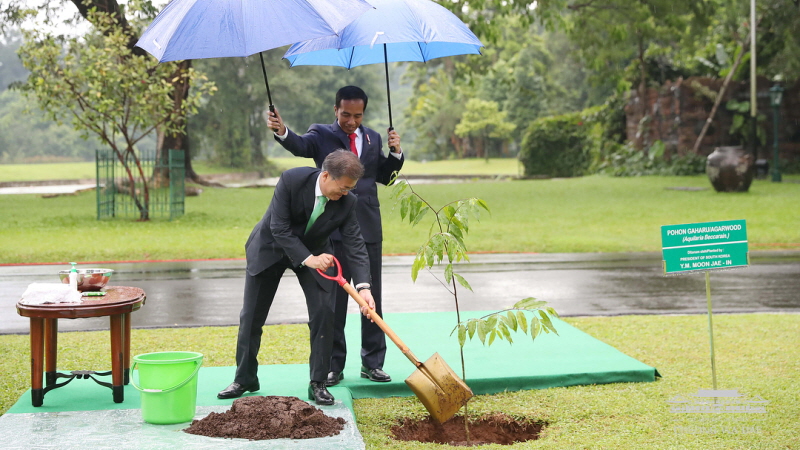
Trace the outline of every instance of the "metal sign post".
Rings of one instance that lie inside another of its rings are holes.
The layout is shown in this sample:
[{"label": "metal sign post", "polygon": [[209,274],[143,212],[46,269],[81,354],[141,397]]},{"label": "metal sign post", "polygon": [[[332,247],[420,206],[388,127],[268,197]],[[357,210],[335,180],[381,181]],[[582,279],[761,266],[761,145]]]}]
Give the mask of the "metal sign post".
[{"label": "metal sign post", "polygon": [[714,270],[746,267],[750,264],[745,220],[732,220],[730,221],[712,222],[662,226],[662,262],[665,275],[674,275],[704,271],[705,275],[709,331],[710,352],[713,390],[717,390],[717,384],[713,332],[713,317],[710,284],[710,271]]}]

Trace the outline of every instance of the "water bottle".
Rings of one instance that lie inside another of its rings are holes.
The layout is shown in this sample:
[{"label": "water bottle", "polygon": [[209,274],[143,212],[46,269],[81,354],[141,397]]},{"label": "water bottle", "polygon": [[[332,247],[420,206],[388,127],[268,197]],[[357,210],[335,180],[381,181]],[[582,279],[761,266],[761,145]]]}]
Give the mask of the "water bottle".
[{"label": "water bottle", "polygon": [[70,288],[71,288],[77,291],[78,290],[77,285],[78,287],[78,272],[76,268],[76,263],[74,262],[69,263],[72,265],[69,275],[69,282]]}]

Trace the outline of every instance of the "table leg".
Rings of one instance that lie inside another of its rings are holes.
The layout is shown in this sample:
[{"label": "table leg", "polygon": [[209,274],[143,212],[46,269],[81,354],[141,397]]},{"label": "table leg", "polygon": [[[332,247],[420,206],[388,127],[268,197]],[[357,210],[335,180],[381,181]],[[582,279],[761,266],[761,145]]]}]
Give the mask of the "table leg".
[{"label": "table leg", "polygon": [[44,333],[44,319],[38,318],[30,318],[31,359],[31,377],[32,389],[31,393],[32,403],[33,407],[40,407],[43,403],[43,379]]},{"label": "table leg", "polygon": [[124,315],[124,362],[123,366],[124,370],[124,384],[127,385],[129,384],[130,371],[131,361],[130,362],[131,357],[130,353],[131,347],[131,317],[129,312]]},{"label": "table leg", "polygon": [[123,383],[124,379],[123,375],[124,351],[124,315],[122,314],[110,315],[111,354],[112,364],[112,385],[113,399],[115,403],[121,403],[124,399]]},{"label": "table leg", "polygon": [[57,365],[58,319],[46,318],[44,321],[44,335],[45,357],[45,385],[50,386],[56,383],[57,375]]}]

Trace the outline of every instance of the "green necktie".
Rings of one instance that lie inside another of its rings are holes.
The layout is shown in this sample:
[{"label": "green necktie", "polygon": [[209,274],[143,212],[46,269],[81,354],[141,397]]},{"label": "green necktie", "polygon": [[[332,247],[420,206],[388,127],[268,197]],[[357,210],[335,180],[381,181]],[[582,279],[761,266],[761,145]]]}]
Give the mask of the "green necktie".
[{"label": "green necktie", "polygon": [[307,233],[311,228],[314,223],[324,210],[326,202],[328,201],[327,197],[323,196],[319,196],[317,199],[316,204],[312,212],[307,225],[305,232]]}]

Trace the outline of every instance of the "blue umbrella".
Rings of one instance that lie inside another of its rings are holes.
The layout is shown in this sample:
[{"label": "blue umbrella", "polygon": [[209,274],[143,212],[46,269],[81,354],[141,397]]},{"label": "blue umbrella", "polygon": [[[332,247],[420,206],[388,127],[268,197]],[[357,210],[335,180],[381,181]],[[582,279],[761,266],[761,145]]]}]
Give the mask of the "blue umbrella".
[{"label": "blue umbrella", "polygon": [[363,0],[172,0],[157,16],[136,44],[157,58],[159,62],[192,59],[223,57],[243,57],[259,53],[270,103],[272,104],[263,58],[260,53],[267,50],[305,40],[334,35],[372,6]]},{"label": "blue umbrella", "polygon": [[293,65],[326,65],[350,68],[366,64],[385,63],[390,129],[392,124],[391,105],[389,90],[388,62],[413,61],[426,62],[435,58],[466,54],[480,54],[481,42],[458,17],[440,5],[428,0],[367,0],[375,7],[360,16],[338,34],[309,40],[292,45],[283,57]]}]

